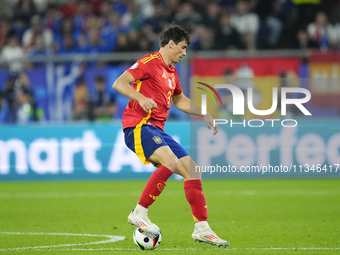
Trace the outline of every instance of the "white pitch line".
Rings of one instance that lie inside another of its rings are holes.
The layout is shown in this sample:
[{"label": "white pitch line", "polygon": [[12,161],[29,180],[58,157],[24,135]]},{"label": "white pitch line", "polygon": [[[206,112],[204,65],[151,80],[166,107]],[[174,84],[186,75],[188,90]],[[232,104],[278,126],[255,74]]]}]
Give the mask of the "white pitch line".
[{"label": "white pitch line", "polygon": [[[220,251],[231,251],[250,250],[302,250],[340,250],[340,246],[339,248],[321,247],[295,247],[297,248],[291,247],[281,247],[259,248],[255,248],[257,247],[249,248],[232,248],[226,247],[228,248],[206,248],[208,249],[200,248],[158,248],[154,250],[163,251],[192,251],[190,250],[199,251],[207,250]],[[132,251],[139,250],[141,249],[135,248],[83,248],[74,248],[66,249],[60,248],[62,249],[53,249],[51,250],[56,250],[77,251]]]},{"label": "white pitch line", "polygon": [[18,232],[0,232],[0,234],[9,235],[50,235],[71,236],[75,236],[96,237],[104,237],[109,239],[100,241],[86,243],[66,244],[53,245],[43,246],[36,246],[12,248],[8,248],[0,249],[0,251],[13,251],[17,250],[36,249],[55,248],[59,247],[76,246],[83,245],[81,246],[87,245],[102,244],[115,242],[123,240],[127,237],[123,236],[106,235],[88,234],[83,234],[63,233],[46,233]]},{"label": "white pitch line", "polygon": [[[85,248],[58,248],[59,247],[85,245],[102,244],[115,242],[123,240],[127,237],[123,236],[103,235],[93,234],[84,234],[62,233],[46,233],[38,232],[40,233],[26,232],[0,232],[0,234],[9,235],[49,235],[72,236],[100,237],[105,237],[110,239],[106,240],[86,243],[64,244],[44,246],[40,246],[12,248],[6,248],[0,249],[0,251],[11,251],[31,249],[35,250],[39,250],[47,248],[52,250],[79,251],[117,251],[140,250],[136,248]],[[161,248],[156,250],[163,251],[177,251],[204,250],[224,251],[251,250],[312,250],[340,250],[340,247],[283,247],[255,248],[257,247],[249,248],[230,248],[222,249],[224,248],[209,248],[205,249],[201,248]],[[52,248],[56,248],[58,249],[51,249]]]}]

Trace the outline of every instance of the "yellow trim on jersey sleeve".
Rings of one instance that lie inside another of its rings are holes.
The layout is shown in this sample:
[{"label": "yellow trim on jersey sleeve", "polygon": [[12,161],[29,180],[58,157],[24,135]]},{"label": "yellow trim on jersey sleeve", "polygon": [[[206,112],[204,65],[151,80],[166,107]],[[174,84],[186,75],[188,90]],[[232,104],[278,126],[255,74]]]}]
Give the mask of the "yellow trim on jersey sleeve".
[{"label": "yellow trim on jersey sleeve", "polygon": [[[136,82],[137,88],[136,86],[136,91],[139,92],[142,84],[142,81],[138,80]],[[133,102],[133,108],[135,105],[136,101]]]},{"label": "yellow trim on jersey sleeve", "polygon": [[142,125],[147,123],[147,122],[151,115],[151,110],[149,110],[149,112],[147,116],[141,120],[141,122],[135,127],[134,132],[135,154],[136,152],[137,157],[142,161],[142,163],[146,165],[147,164],[153,163],[145,158],[143,147],[142,148],[141,133]]},{"label": "yellow trim on jersey sleeve", "polygon": [[136,84],[137,86],[136,91],[139,92],[141,87],[142,81],[138,80],[137,79]]}]

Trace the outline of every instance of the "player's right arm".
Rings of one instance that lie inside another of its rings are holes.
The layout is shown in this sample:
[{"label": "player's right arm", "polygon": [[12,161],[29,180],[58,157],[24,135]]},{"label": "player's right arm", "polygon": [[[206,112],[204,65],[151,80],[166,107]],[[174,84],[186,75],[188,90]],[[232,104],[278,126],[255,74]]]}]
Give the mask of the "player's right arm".
[{"label": "player's right arm", "polygon": [[135,82],[135,79],[132,74],[126,71],[114,82],[114,83],[112,87],[118,91],[118,92],[127,97],[139,103],[139,104],[143,109],[145,112],[149,112],[150,108],[152,110],[157,107],[157,105],[154,101],[153,99],[145,97],[145,96],[138,92],[133,89],[129,84]]}]

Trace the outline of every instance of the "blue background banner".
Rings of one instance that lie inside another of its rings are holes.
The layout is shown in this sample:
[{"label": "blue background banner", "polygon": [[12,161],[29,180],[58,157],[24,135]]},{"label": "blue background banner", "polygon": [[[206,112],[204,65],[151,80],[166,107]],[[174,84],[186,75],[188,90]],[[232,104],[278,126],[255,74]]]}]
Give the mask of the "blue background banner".
[{"label": "blue background banner", "polygon": [[[106,178],[117,179],[131,179],[148,178],[150,174],[155,169],[153,165],[143,165],[134,153],[129,150],[124,143],[124,138],[121,123],[115,124],[95,124],[48,126],[4,126],[0,127],[0,180],[25,180],[70,179]],[[189,126],[187,122],[173,123],[167,123],[166,132],[183,145],[188,152],[190,139],[189,132]]]},{"label": "blue background banner", "polygon": [[[297,128],[267,127],[257,128],[243,127],[231,128],[226,125],[220,125],[220,131],[216,136],[212,136],[212,131],[207,129],[203,122],[168,122],[164,130],[181,144],[191,155],[200,166],[235,166],[238,170],[242,166],[263,166],[267,165],[276,166],[296,166],[296,172],[263,174],[246,172],[205,174],[206,177],[221,178],[263,178],[272,177],[277,178],[312,177],[340,177],[340,169],[335,173],[336,165],[340,163],[340,121],[321,120],[322,122],[312,122],[300,121]],[[97,124],[32,126],[0,126],[0,180],[43,180],[66,179],[146,179],[155,168],[151,165],[143,165],[135,155],[125,145],[121,124],[117,122],[112,124]],[[318,163],[322,167],[326,166],[327,170],[306,172],[304,167],[300,173],[299,165],[314,165],[315,170]],[[329,165],[334,166],[331,173]]]},{"label": "blue background banner", "polygon": [[[314,177],[340,177],[340,132],[339,121],[327,119],[312,120],[314,121],[298,120],[298,125],[294,127],[282,127],[279,121],[272,128],[272,124],[266,124],[262,127],[251,127],[247,125],[248,120],[245,121],[246,125],[238,124],[231,127],[229,123],[219,125],[220,129],[216,136],[212,136],[210,130],[203,126],[193,123],[190,128],[191,139],[190,143],[191,147],[191,155],[198,165],[207,170],[209,166],[213,166],[213,173],[206,171],[205,177],[220,178],[290,178],[301,177],[305,178]],[[217,166],[225,167],[223,171],[216,172]],[[234,171],[228,170],[234,165]]]}]

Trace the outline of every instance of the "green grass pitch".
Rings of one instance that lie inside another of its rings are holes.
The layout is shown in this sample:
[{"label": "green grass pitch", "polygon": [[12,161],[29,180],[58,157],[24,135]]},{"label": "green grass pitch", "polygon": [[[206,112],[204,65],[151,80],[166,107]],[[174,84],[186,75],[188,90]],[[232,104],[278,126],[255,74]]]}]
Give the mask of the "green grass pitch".
[{"label": "green grass pitch", "polygon": [[[208,203],[209,219],[210,225],[217,234],[232,243],[227,249],[219,248],[203,243],[193,242],[191,235],[194,227],[190,208],[185,199],[182,181],[169,181],[165,190],[149,210],[149,218],[162,229],[163,239],[159,247],[152,251],[142,251],[137,249],[132,240],[133,226],[127,224],[127,216],[134,207],[145,184],[145,181],[60,182],[0,183],[0,254],[172,254],[340,254],[340,179],[297,179],[295,180],[205,180],[203,184]],[[118,240],[117,236],[126,236],[125,240]]]}]

